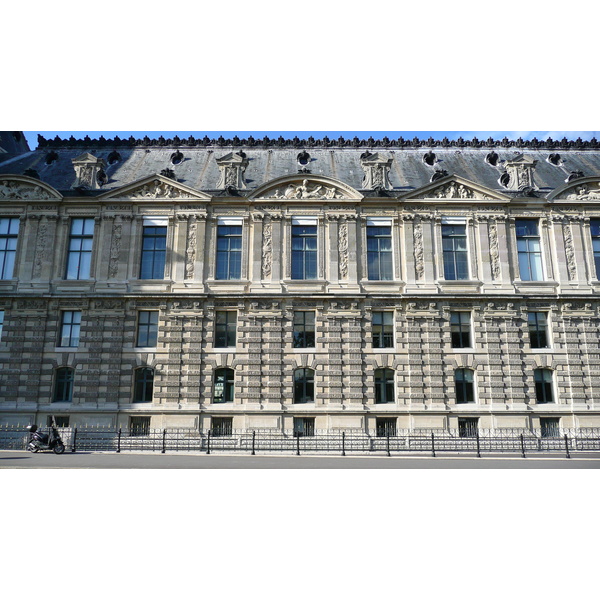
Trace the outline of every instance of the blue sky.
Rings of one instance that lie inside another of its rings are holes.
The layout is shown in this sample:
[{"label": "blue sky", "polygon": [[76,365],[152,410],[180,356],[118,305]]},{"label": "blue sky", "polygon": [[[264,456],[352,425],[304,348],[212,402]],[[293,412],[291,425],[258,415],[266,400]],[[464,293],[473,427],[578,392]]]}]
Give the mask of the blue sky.
[{"label": "blue sky", "polygon": [[452,140],[461,137],[468,140],[476,137],[480,139],[495,138],[521,139],[529,140],[535,137],[541,140],[549,138],[556,139],[566,138],[575,140],[580,137],[584,140],[600,137],[600,131],[25,131],[25,135],[32,151],[37,147],[37,137],[39,133],[49,140],[57,135],[62,138],[68,138],[72,135],[77,139],[82,139],[87,135],[93,139],[102,136],[108,139],[117,136],[124,138],[132,136],[136,138],[142,138],[147,135],[151,138],[156,138],[161,135],[166,138],[171,138],[177,135],[181,138],[185,138],[191,135],[197,138],[207,136],[212,138],[221,136],[246,138],[251,135],[256,138],[265,136],[291,138],[297,136],[302,139],[312,136],[317,139],[327,136],[332,139],[342,136],[346,138],[358,137],[360,139],[372,137],[376,140],[386,136],[392,139],[400,137],[410,139],[416,136],[420,139],[441,139],[445,137]]}]

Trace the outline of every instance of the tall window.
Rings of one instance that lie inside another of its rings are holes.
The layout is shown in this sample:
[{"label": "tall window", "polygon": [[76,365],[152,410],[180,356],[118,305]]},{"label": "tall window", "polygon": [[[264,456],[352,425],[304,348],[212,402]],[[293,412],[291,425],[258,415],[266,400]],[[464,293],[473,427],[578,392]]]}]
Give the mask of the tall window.
[{"label": "tall window", "polygon": [[393,280],[392,239],[391,226],[385,226],[367,226],[367,254],[368,280]]},{"label": "tall window", "polygon": [[549,369],[535,369],[534,372],[535,387],[536,393],[536,399],[537,403],[550,403],[554,402],[552,386],[552,371]]},{"label": "tall window", "polygon": [[134,371],[134,395],[133,402],[152,402],[153,391],[154,369],[147,367],[139,368]]},{"label": "tall window", "polygon": [[54,389],[53,402],[71,402],[72,398],[74,375],[74,369],[69,367],[64,367],[56,369],[55,376]]},{"label": "tall window", "polygon": [[233,402],[234,398],[234,388],[235,374],[233,369],[229,368],[220,368],[215,371],[214,379],[213,402],[218,403]]},{"label": "tall window", "polygon": [[592,242],[594,257],[596,277],[598,279],[600,279],[600,219],[590,219],[590,229],[592,238]]},{"label": "tall window", "polygon": [[293,348],[315,348],[315,311],[294,311],[294,318],[293,341]]},{"label": "tall window", "polygon": [[450,316],[451,320],[451,338],[452,348],[471,348],[471,314],[467,312],[451,312]]},{"label": "tall window", "polygon": [[474,386],[473,371],[470,369],[463,368],[455,370],[455,383],[456,399],[457,403],[471,403],[475,402],[474,391]]},{"label": "tall window", "polygon": [[237,313],[236,311],[217,311],[215,318],[215,334],[214,347],[221,348],[236,347],[236,335]]},{"label": "tall window", "polygon": [[541,247],[538,224],[537,220],[527,219],[516,219],[516,229],[517,245],[520,277],[522,281],[539,281],[543,280],[542,266]]},{"label": "tall window", "polygon": [[294,403],[305,403],[314,401],[314,371],[309,368],[299,368],[294,371]]},{"label": "tall window", "polygon": [[390,311],[385,312],[377,311],[372,312],[372,328],[373,348],[390,348],[394,346],[394,334],[393,330],[394,322],[394,313]]},{"label": "tall window", "polygon": [[466,228],[466,224],[448,224],[442,226],[442,239],[444,270],[444,279],[449,280],[465,280],[469,278]]},{"label": "tall window", "polygon": [[391,369],[384,368],[375,370],[375,403],[392,403],[395,401],[394,396],[394,371]]},{"label": "tall window", "polygon": [[317,279],[317,225],[312,225],[292,224],[292,265],[291,278],[300,280]]},{"label": "tall window", "polygon": [[391,437],[396,436],[397,432],[396,424],[397,418],[376,418],[376,437]]},{"label": "tall window", "polygon": [[66,279],[71,280],[90,279],[91,260],[95,219],[93,218],[72,218],[71,225],[67,263]]},{"label": "tall window", "polygon": [[158,327],[158,311],[140,311],[138,314],[137,339],[136,344],[137,347],[155,347],[157,343]]},{"label": "tall window", "polygon": [[166,252],[167,226],[144,225],[143,229],[141,262],[140,271],[140,279],[163,279],[165,270]]},{"label": "tall window", "polygon": [[20,219],[16,218],[0,218],[0,279],[10,279],[13,277]]},{"label": "tall window", "polygon": [[459,418],[458,421],[459,437],[476,437],[478,430],[478,418]]},{"label": "tall window", "polygon": [[294,437],[311,437],[315,435],[315,417],[294,417]]},{"label": "tall window", "polygon": [[63,311],[61,321],[60,342],[59,347],[78,347],[80,338],[81,312],[79,311]]},{"label": "tall window", "polygon": [[543,312],[528,312],[528,325],[530,340],[530,344],[531,348],[548,348],[548,332],[547,313]]},{"label": "tall window", "polygon": [[242,225],[233,225],[219,224],[217,227],[217,250],[216,279],[221,280],[234,280],[241,279],[242,233]]},{"label": "tall window", "polygon": [[232,436],[233,432],[233,417],[212,417],[211,424],[211,430],[212,436],[217,437],[227,437]]}]

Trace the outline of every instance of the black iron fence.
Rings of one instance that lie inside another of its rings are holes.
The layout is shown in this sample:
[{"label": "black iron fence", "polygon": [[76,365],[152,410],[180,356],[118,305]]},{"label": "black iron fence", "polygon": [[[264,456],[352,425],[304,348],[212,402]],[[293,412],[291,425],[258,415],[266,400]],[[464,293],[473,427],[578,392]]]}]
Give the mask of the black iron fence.
[{"label": "black iron fence", "polygon": [[[559,429],[549,436],[547,430],[505,429],[468,431],[463,430],[423,429],[399,430],[382,435],[380,431],[336,430],[315,430],[309,435],[300,435],[292,430],[257,429],[253,430],[233,430],[155,429],[59,428],[59,432],[68,452],[98,451],[111,452],[144,451],[160,452],[175,451],[202,452],[208,454],[222,452],[240,452],[254,455],[275,452],[290,454],[378,454],[387,456],[414,453],[436,456],[445,453],[479,455],[497,453],[509,453],[522,456],[551,452],[570,457],[573,453],[600,452],[600,428]],[[30,437],[23,426],[0,426],[0,449],[24,450]]]}]

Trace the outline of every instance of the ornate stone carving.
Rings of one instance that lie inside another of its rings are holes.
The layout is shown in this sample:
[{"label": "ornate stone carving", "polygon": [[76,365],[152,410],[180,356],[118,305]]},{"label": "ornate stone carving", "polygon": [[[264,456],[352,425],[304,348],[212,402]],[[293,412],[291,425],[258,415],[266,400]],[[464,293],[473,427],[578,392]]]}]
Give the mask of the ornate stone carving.
[{"label": "ornate stone carving", "polygon": [[561,194],[558,198],[565,199],[575,202],[586,201],[596,201],[600,200],[600,183],[597,183],[595,188],[590,188],[590,186],[586,184],[580,185],[575,188],[575,193],[566,194]]},{"label": "ornate stone carving", "polygon": [[344,198],[343,193],[335,187],[319,184],[310,184],[308,180],[304,179],[301,184],[289,183],[279,187],[269,196],[269,198],[286,199],[323,199]]},{"label": "ornate stone carving", "polygon": [[104,167],[106,167],[106,163],[104,159],[98,158],[89,153],[85,153],[71,160],[75,169],[76,179],[72,188],[76,188],[80,187],[90,189],[100,189],[108,180],[104,171]]},{"label": "ornate stone carving", "polygon": [[572,234],[571,226],[569,222],[565,221],[563,226],[565,245],[565,250],[567,261],[567,266],[569,279],[572,280],[576,279],[577,275],[576,266],[575,253]]},{"label": "ornate stone carving", "polygon": [[424,259],[423,236],[422,226],[418,221],[414,226],[413,232],[414,242],[414,254],[416,275],[417,279],[422,279],[424,276]]},{"label": "ornate stone carving", "polygon": [[482,199],[491,200],[491,197],[480,192],[461,183],[453,181],[437,187],[425,193],[419,195],[417,198],[428,198],[451,199]]},{"label": "ornate stone carving", "polygon": [[141,199],[148,198],[155,199],[159,198],[176,199],[192,199],[196,197],[186,191],[157,179],[156,179],[138,188],[116,197],[119,198],[124,198]]},{"label": "ornate stone carving", "polygon": [[236,189],[246,189],[246,183],[244,175],[249,162],[246,156],[242,151],[237,153],[230,153],[220,158],[217,158],[216,161],[220,171],[220,178],[217,187],[220,189],[225,189],[228,187],[232,187]]},{"label": "ornate stone carving", "polygon": [[[18,181],[4,180],[0,180],[0,199],[36,200],[48,200],[53,199],[53,196],[48,192],[42,188],[34,185],[29,185]],[[55,207],[51,206],[49,207],[45,207],[45,209],[54,209]]]},{"label": "ornate stone carving", "polygon": [[348,226],[344,219],[339,225],[338,238],[339,264],[339,275],[340,279],[346,279],[348,276]]},{"label": "ornate stone carving", "polygon": [[263,231],[262,250],[261,279],[265,280],[270,279],[272,270],[272,226],[270,218],[266,218],[264,222]]},{"label": "ornate stone carving", "polygon": [[121,222],[114,222],[112,230],[112,237],[109,262],[109,278],[116,278],[118,271],[119,257],[121,248],[122,226]]},{"label": "ornate stone carving", "polygon": [[500,279],[500,268],[499,247],[497,226],[495,220],[491,219],[489,223],[489,229],[490,251],[492,275],[493,279]]},{"label": "ornate stone carving", "polygon": [[185,269],[185,275],[186,279],[192,279],[194,275],[194,266],[196,254],[197,236],[197,226],[195,217],[192,215],[188,226],[186,250]]},{"label": "ornate stone carving", "polygon": [[38,278],[41,276],[42,266],[46,256],[47,230],[47,224],[41,221],[38,230],[36,249],[34,258],[33,275],[34,278]]},{"label": "ornate stone carving", "polygon": [[367,151],[361,155],[360,160],[364,175],[362,183],[363,189],[369,189],[382,188],[390,191],[393,187],[389,179],[389,173],[393,159],[380,157],[378,153],[371,154]]},{"label": "ornate stone carving", "polygon": [[533,173],[538,161],[520,153],[518,156],[506,161],[505,166],[509,179],[506,186],[508,190],[518,191],[537,190],[538,188],[534,180]]}]

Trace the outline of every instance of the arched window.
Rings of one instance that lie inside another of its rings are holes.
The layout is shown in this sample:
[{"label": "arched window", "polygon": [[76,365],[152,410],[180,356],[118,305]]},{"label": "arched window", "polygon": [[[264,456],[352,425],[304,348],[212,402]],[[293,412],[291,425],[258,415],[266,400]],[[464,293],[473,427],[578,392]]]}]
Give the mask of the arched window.
[{"label": "arched window", "polygon": [[474,391],[474,377],[472,369],[462,368],[455,370],[455,383],[456,399],[457,403],[470,403],[475,402]]},{"label": "arched window", "polygon": [[375,370],[375,403],[387,403],[394,402],[394,373],[393,369],[384,368]]},{"label": "arched window", "polygon": [[54,388],[53,402],[71,402],[72,398],[74,375],[74,369],[69,367],[56,368]]},{"label": "arched window", "polygon": [[147,367],[135,369],[134,376],[134,395],[133,402],[152,402],[153,389],[154,369]]},{"label": "arched window", "polygon": [[549,403],[554,402],[552,386],[552,371],[549,369],[535,369],[534,375],[536,394],[536,399],[537,403]]},{"label": "arched window", "polygon": [[299,368],[294,371],[294,403],[299,403],[314,402],[314,370],[307,368]]},{"label": "arched window", "polygon": [[233,402],[234,396],[234,379],[235,377],[234,370],[230,368],[220,368],[215,371],[214,378],[213,402],[216,403]]}]

